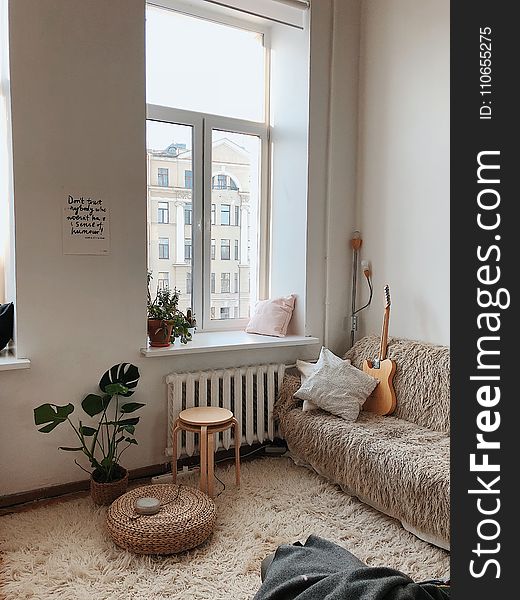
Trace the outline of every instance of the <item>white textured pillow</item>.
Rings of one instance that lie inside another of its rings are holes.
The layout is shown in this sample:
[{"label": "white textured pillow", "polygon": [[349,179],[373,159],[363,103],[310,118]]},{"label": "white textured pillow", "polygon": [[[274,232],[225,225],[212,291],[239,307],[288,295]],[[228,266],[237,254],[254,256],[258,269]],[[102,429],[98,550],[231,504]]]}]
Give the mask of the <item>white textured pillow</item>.
[{"label": "white textured pillow", "polygon": [[296,299],[296,295],[288,295],[290,296],[265,300],[257,302],[252,315],[245,329],[246,332],[280,337],[284,337],[291,319]]},{"label": "white textured pillow", "polygon": [[294,395],[298,398],[311,401],[320,408],[349,421],[355,421],[358,417],[363,404],[379,382],[374,378],[343,360],[341,365],[323,365],[320,369],[316,369],[315,373],[308,377]]},{"label": "white textured pillow", "polygon": [[[319,357],[316,363],[312,363],[299,360],[296,361],[296,366],[300,373],[301,377],[301,383],[303,384],[306,380],[306,379],[312,375],[325,364],[332,365],[338,365],[347,362],[349,365],[351,361],[348,359],[344,360],[339,357],[326,348],[322,346]],[[310,400],[304,400],[302,409],[304,412],[320,408]]]}]

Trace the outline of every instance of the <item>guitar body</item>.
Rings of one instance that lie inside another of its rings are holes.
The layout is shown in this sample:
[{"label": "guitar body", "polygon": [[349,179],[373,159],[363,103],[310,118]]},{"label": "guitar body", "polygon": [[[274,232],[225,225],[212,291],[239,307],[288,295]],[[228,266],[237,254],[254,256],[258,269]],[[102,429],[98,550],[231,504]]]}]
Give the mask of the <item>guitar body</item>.
[{"label": "guitar body", "polygon": [[363,371],[369,375],[377,379],[379,382],[372,393],[362,406],[362,410],[369,411],[381,415],[388,415],[393,413],[396,407],[396,398],[393,386],[393,379],[396,368],[396,363],[390,359],[385,359],[380,361],[380,368],[374,368],[372,360],[364,360],[363,365]]}]

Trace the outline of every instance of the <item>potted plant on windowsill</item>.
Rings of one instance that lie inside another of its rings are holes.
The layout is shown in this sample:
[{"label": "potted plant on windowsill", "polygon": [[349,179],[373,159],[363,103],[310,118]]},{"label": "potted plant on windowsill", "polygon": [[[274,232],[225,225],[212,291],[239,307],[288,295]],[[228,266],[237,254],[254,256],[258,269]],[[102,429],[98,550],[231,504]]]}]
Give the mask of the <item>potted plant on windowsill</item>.
[{"label": "potted plant on windowsill", "polygon": [[179,293],[177,289],[171,290],[168,288],[158,289],[153,300],[150,291],[150,282],[153,276],[148,271],[148,291],[147,312],[148,316],[147,329],[151,347],[167,347],[174,342],[177,337],[181,342],[185,344],[193,337],[190,328],[194,327],[194,318],[191,314],[191,309],[189,320],[183,312],[178,309],[179,297]]},{"label": "potted plant on windowsill", "polygon": [[142,407],[144,403],[132,402],[125,402],[120,398],[127,398],[133,394],[138,383],[140,375],[137,367],[128,363],[121,363],[114,366],[104,373],[99,383],[99,387],[103,395],[89,394],[83,399],[81,406],[87,418],[97,417],[97,423],[87,425],[81,420],[75,425],[70,417],[76,408],[71,403],[61,406],[49,403],[43,404],[34,409],[34,421],[37,426],[44,425],[37,431],[49,433],[63,422],[68,422],[81,444],[76,447],[59,447],[59,449],[70,452],[82,452],[89,460],[92,471],[87,471],[75,460],[77,465],[90,474],[90,485],[91,497],[96,504],[109,504],[127,490],[128,472],[120,463],[122,454],[132,445],[138,445],[133,433],[141,417],[127,417]]}]

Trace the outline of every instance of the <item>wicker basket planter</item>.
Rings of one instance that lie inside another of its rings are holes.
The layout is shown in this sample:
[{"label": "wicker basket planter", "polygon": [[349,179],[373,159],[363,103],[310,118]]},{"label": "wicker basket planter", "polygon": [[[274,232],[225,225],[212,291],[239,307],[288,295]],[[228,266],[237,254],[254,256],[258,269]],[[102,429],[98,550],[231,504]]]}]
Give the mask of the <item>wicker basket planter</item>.
[{"label": "wicker basket planter", "polygon": [[122,476],[121,478],[108,483],[104,483],[96,481],[96,472],[94,471],[91,476],[90,483],[90,491],[91,497],[94,503],[100,505],[109,505],[120,496],[126,492],[128,485],[128,471],[122,467],[118,466],[118,470]]},{"label": "wicker basket planter", "polygon": [[[181,552],[198,546],[210,536],[214,529],[216,517],[216,508],[214,502],[204,493],[197,489],[181,485],[169,484],[159,484],[139,487],[127,492],[112,503],[107,512],[106,524],[109,535],[118,546],[137,554],[171,554]],[[146,497],[153,497],[159,499],[162,505],[160,511],[153,515],[139,515],[134,511],[135,500]]]}]

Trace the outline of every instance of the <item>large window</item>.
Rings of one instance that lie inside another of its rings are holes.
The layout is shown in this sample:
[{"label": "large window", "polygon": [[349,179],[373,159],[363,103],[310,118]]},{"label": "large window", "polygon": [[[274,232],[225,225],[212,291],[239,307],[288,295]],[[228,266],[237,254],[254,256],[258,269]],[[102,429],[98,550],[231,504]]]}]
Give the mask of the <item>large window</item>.
[{"label": "large window", "polygon": [[231,208],[229,204],[222,204],[221,207],[221,215],[220,224],[223,225],[230,225],[230,210]]},{"label": "large window", "polygon": [[230,260],[231,256],[230,255],[230,240],[228,239],[222,239],[221,242],[221,260]]},{"label": "large window", "polygon": [[221,293],[230,293],[230,273],[222,273],[221,276]]},{"label": "large window", "polygon": [[192,225],[192,204],[190,203],[185,205],[184,210],[184,221],[185,225]]},{"label": "large window", "polygon": [[158,223],[162,223],[165,224],[169,223],[169,209],[168,202],[158,202]]},{"label": "large window", "polygon": [[169,239],[167,238],[159,238],[159,259],[169,259]]},{"label": "large window", "polygon": [[[146,33],[147,87],[147,151],[149,167],[148,201],[152,210],[156,201],[159,223],[169,224],[168,234],[176,259],[172,278],[184,277],[186,282],[171,281],[170,285],[186,292],[180,296],[179,308],[192,307],[202,329],[242,327],[267,280],[267,203],[268,125],[266,74],[267,55],[263,33],[250,30],[250,23],[241,28],[176,12],[155,5],[147,5]],[[231,78],[215,78],[214,65],[220,65],[228,73],[240,73],[240,85],[234,85]],[[180,61],[178,53],[172,53],[172,39],[177,48],[190,48],[196,38],[198,52],[184,52]],[[239,277],[251,282],[250,293],[239,294]],[[231,275],[228,260],[237,260],[242,257],[238,273]],[[190,263],[190,286],[188,286],[186,269],[180,270],[182,262]],[[163,173],[168,170],[154,187],[154,173]],[[157,267],[149,255],[149,269],[153,272]],[[149,224],[149,235],[154,235],[153,222]]]},{"label": "large window", "polygon": [[158,185],[162,187],[168,187],[169,185],[169,172],[168,168],[163,168],[159,167],[158,170]]}]

